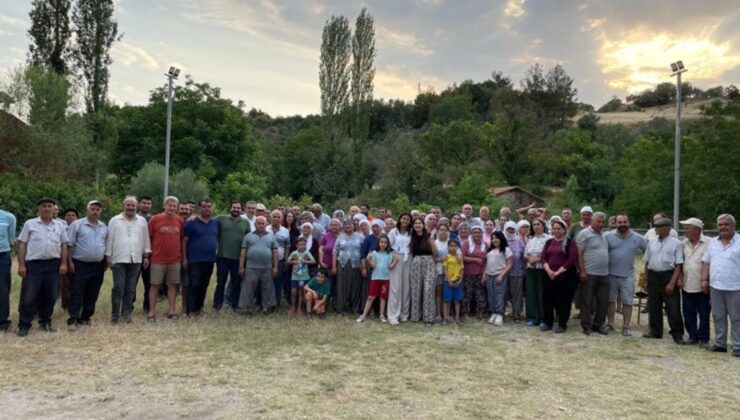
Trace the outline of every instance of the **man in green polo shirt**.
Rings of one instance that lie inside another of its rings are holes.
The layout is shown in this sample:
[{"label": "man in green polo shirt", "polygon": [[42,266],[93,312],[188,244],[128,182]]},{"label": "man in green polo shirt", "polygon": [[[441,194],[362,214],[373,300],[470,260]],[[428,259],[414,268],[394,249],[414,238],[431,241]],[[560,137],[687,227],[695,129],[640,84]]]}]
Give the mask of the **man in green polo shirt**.
[{"label": "man in green polo shirt", "polygon": [[239,258],[243,239],[246,234],[250,232],[250,222],[240,216],[242,207],[240,201],[232,201],[230,208],[230,213],[217,216],[215,220],[219,223],[220,234],[218,243],[217,262],[216,266],[217,272],[217,286],[214,293],[213,302],[213,310],[219,310],[223,307],[225,291],[227,304],[236,310],[238,306],[241,284],[241,277],[239,273]]}]

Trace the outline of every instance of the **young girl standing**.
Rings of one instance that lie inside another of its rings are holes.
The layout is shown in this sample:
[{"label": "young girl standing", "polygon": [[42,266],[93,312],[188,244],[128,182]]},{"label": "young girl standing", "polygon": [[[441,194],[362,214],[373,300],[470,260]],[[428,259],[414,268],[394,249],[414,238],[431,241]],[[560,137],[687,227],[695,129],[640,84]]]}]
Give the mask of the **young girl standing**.
[{"label": "young girl standing", "polygon": [[443,269],[445,282],[443,289],[443,319],[442,324],[446,325],[448,321],[451,321],[450,314],[450,303],[454,303],[455,317],[455,322],[459,325],[463,324],[460,316],[461,306],[461,302],[463,298],[463,291],[462,276],[464,267],[462,254],[460,250],[460,242],[456,239],[451,239],[448,243],[448,251],[443,263]]},{"label": "young girl standing", "polygon": [[390,243],[387,236],[383,235],[378,240],[376,250],[369,255],[367,260],[372,270],[368,297],[362,315],[359,316],[356,322],[361,323],[365,321],[372,307],[374,300],[380,296],[380,321],[385,323],[387,320],[385,314],[389,288],[390,270],[394,268],[398,262],[398,256],[390,253]]},{"label": "young girl standing", "polygon": [[513,261],[513,254],[507,243],[505,236],[502,232],[496,232],[492,233],[490,246],[486,258],[486,265],[485,269],[488,301],[492,314],[487,323],[499,326],[503,325],[503,318],[505,309],[507,285],[507,276],[512,267]]},{"label": "young girl standing", "polygon": [[435,241],[437,249],[437,253],[435,257],[437,272],[437,276],[435,288],[436,314],[435,322],[440,322],[442,319],[442,294],[444,281],[443,264],[448,251],[449,229],[446,224],[439,224],[437,232],[437,237]]}]

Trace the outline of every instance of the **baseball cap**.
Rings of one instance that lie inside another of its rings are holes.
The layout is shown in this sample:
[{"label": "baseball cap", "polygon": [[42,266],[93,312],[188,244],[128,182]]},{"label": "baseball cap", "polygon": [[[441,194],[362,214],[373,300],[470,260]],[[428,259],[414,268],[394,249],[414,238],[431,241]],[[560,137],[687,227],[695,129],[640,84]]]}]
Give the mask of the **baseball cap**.
[{"label": "baseball cap", "polygon": [[585,206],[581,208],[580,213],[581,214],[588,213],[592,214],[594,213],[593,210],[591,206]]},{"label": "baseball cap", "polygon": [[700,229],[703,229],[704,224],[703,223],[700,219],[692,217],[692,218],[687,219],[679,222],[682,225],[687,225],[694,226]]}]

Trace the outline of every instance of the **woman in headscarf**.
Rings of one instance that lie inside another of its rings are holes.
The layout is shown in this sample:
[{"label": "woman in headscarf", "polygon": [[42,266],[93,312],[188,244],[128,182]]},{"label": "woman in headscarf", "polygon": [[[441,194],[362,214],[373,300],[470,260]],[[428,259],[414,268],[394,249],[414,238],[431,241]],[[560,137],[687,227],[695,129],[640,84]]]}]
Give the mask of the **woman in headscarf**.
[{"label": "woman in headscarf", "polygon": [[424,219],[425,229],[433,239],[436,235],[437,227],[437,216],[431,213],[427,215],[426,215]]},{"label": "woman in headscarf", "polygon": [[[317,260],[320,266],[325,269],[328,273],[332,272],[333,256],[333,251],[336,239],[340,233],[340,231],[342,224],[338,219],[334,219],[329,222],[327,231],[321,238],[319,242],[319,257]],[[334,275],[330,274],[331,296],[332,300],[336,302],[336,278]]]},{"label": "woman in headscarf", "polygon": [[442,321],[442,295],[444,282],[443,263],[448,251],[449,231],[449,227],[447,223],[442,223],[442,221],[447,219],[443,217],[438,225],[437,237],[436,238],[435,243],[437,250],[435,258],[436,263],[437,275],[435,286],[436,316],[435,321],[440,322]]},{"label": "woman in headscarf", "polygon": [[333,219],[336,219],[341,223],[339,224],[343,223],[344,217],[345,217],[345,213],[343,210],[339,209],[338,209],[333,212]]},{"label": "woman in headscarf", "polygon": [[424,219],[418,217],[413,221],[410,243],[410,252],[413,257],[410,272],[411,310],[411,320],[415,322],[423,321],[427,327],[433,325],[435,316],[435,297],[436,273],[435,256],[437,252],[435,243],[425,226]]},{"label": "woman in headscarf", "polygon": [[572,301],[578,281],[576,266],[578,258],[578,250],[575,241],[569,239],[566,234],[566,223],[561,219],[551,219],[552,238],[546,242],[542,254],[543,267],[548,277],[544,279],[543,292],[543,320],[544,326],[539,327],[543,331],[547,331],[553,328],[554,320],[554,312],[557,312],[558,325],[555,329],[554,333],[562,333],[566,331],[568,321],[570,317]]},{"label": "woman in headscarf", "polygon": [[401,214],[398,219],[396,226],[389,234],[390,243],[394,253],[398,258],[398,262],[390,273],[388,308],[388,320],[391,325],[398,325],[399,321],[404,322],[408,321],[410,310],[410,277],[411,260],[409,247],[410,243],[411,215],[407,212]]},{"label": "woman in headscarf", "polygon": [[463,282],[464,292],[462,305],[463,317],[473,313],[482,319],[487,302],[487,294],[481,281],[486,261],[487,247],[483,240],[483,226],[475,224],[471,229],[471,237],[461,244],[464,264],[463,275]]},{"label": "woman in headscarf", "polygon": [[540,218],[536,218],[532,223],[533,234],[529,239],[525,248],[525,257],[527,261],[525,294],[526,308],[526,326],[543,326],[544,324],[542,301],[542,292],[543,284],[547,276],[543,267],[541,256],[545,243],[550,237],[546,231],[545,221]]},{"label": "woman in headscarf", "polygon": [[511,303],[514,323],[520,323],[523,304],[523,283],[526,267],[526,261],[524,257],[525,244],[520,239],[517,233],[517,224],[511,220],[504,223],[504,234],[512,253],[512,267],[509,273],[508,282],[507,298]]},{"label": "woman in headscarf", "polygon": [[458,238],[461,244],[469,239],[470,233],[469,223],[467,222],[461,222],[459,225],[458,234]]},{"label": "woman in headscarf", "polygon": [[385,222],[385,225],[384,230],[387,236],[395,227],[396,223],[391,217],[387,217],[384,222]]},{"label": "woman in headscarf", "polygon": [[332,274],[337,277],[337,298],[335,303],[335,307],[338,313],[354,314],[352,303],[357,301],[361,295],[360,266],[360,252],[362,243],[364,238],[359,234],[354,232],[354,228],[351,220],[346,219],[343,224],[343,232],[337,237],[333,251]]},{"label": "woman in headscarf", "polygon": [[371,226],[370,222],[366,219],[359,221],[359,233],[363,235],[364,239],[371,235]]}]

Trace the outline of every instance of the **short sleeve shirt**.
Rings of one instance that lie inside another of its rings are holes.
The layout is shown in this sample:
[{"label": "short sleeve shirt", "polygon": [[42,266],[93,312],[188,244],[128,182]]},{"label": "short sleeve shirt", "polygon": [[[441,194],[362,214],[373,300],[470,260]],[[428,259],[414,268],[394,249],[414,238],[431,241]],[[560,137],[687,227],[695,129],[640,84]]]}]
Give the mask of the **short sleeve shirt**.
[{"label": "short sleeve shirt", "polygon": [[277,242],[278,258],[281,261],[285,259],[285,250],[290,247],[291,243],[291,239],[289,230],[283,226],[281,226],[277,229],[277,233],[272,227],[272,225],[268,225],[266,230],[274,236]]},{"label": "short sleeve shirt", "polygon": [[239,217],[235,219],[228,215],[220,215],[215,218],[219,223],[219,230],[218,248],[217,257],[238,260],[240,255],[241,246],[244,236],[250,231],[250,227],[249,223],[246,219]]},{"label": "short sleeve shirt", "polygon": [[485,273],[488,275],[497,275],[504,271],[506,267],[506,259],[514,256],[511,250],[508,246],[503,254],[498,249],[494,249],[490,251],[486,254],[486,262]]},{"label": "short sleeve shirt", "polygon": [[448,253],[443,262],[443,265],[446,272],[445,280],[447,280],[449,284],[454,284],[460,281],[464,268],[464,264],[462,260],[462,255],[458,249],[458,255],[453,255]]},{"label": "short sleeve shirt", "polygon": [[151,264],[170,264],[182,261],[182,241],[184,221],[179,215],[166,216],[163,212],[154,216],[149,222],[148,227],[152,249]]},{"label": "short sleeve shirt", "polygon": [[654,271],[671,271],[678,265],[683,264],[683,245],[678,239],[668,236],[661,241],[657,236],[655,239],[649,240],[644,259],[647,263],[648,269]]},{"label": "short sleeve shirt", "polygon": [[188,237],[187,256],[189,262],[215,262],[218,246],[218,241],[220,229],[219,222],[210,218],[207,223],[198,217],[186,223],[184,229],[184,236]]},{"label": "short sleeve shirt", "polygon": [[108,228],[103,222],[99,221],[94,225],[86,218],[76,220],[67,228],[68,240],[68,244],[72,248],[72,258],[80,261],[92,263],[102,261],[104,257],[106,248],[106,241],[108,233]]},{"label": "short sleeve shirt", "polygon": [[292,269],[291,280],[298,281],[306,281],[310,279],[309,271],[307,262],[315,261],[313,257],[310,252],[308,250],[301,252],[297,251],[293,251],[288,257],[288,261],[292,261],[297,260],[301,262],[292,265]]},{"label": "short sleeve shirt", "polygon": [[0,210],[0,253],[9,252],[13,243],[16,241],[16,219],[14,215],[6,211]]},{"label": "short sleeve shirt", "polygon": [[319,295],[319,299],[321,299],[325,296],[328,296],[331,292],[331,286],[329,281],[327,280],[320,284],[316,278],[311,278],[307,284],[308,287]]},{"label": "short sleeve shirt", "polygon": [[483,262],[480,264],[471,262],[467,262],[464,267],[464,275],[481,275],[484,271],[486,258],[487,248],[483,242],[479,245],[473,244],[472,239],[462,243],[462,256],[467,257],[480,258]]},{"label": "short sleeve shirt", "polygon": [[596,232],[590,227],[579,232],[575,239],[578,246],[584,250],[583,256],[585,268],[588,275],[601,276],[607,276],[609,273],[609,245],[602,232]]},{"label": "short sleeve shirt", "polygon": [[389,268],[392,258],[392,254],[388,252],[384,252],[372,251],[371,254],[372,258],[375,263],[375,267],[372,269],[371,280],[390,280],[390,268]]},{"label": "short sleeve shirt", "polygon": [[736,232],[727,246],[723,245],[719,238],[712,238],[701,261],[710,265],[710,284],[712,288],[725,291],[736,291],[740,290],[740,236]]},{"label": "short sleeve shirt", "polygon": [[278,248],[276,238],[271,234],[266,232],[262,234],[255,232],[250,232],[244,237],[241,248],[247,251],[246,268],[265,269],[272,268],[272,251]]},{"label": "short sleeve shirt", "polygon": [[68,240],[67,233],[67,227],[65,223],[57,219],[52,219],[49,223],[45,223],[38,217],[26,221],[18,238],[19,241],[26,243],[27,247],[26,257],[26,261],[57,259],[61,257],[61,247],[67,244]]},{"label": "short sleeve shirt", "polygon": [[335,243],[333,254],[337,256],[340,267],[345,265],[347,261],[350,261],[352,268],[358,268],[360,263],[361,258],[360,256],[361,246],[364,239],[362,235],[358,233],[354,233],[351,235],[347,235],[343,233],[338,236],[338,237]]},{"label": "short sleeve shirt", "polygon": [[631,230],[623,237],[615,230],[605,234],[609,249],[609,275],[621,277],[634,277],[634,265],[636,256],[642,254],[646,249],[647,243],[644,237]]}]

